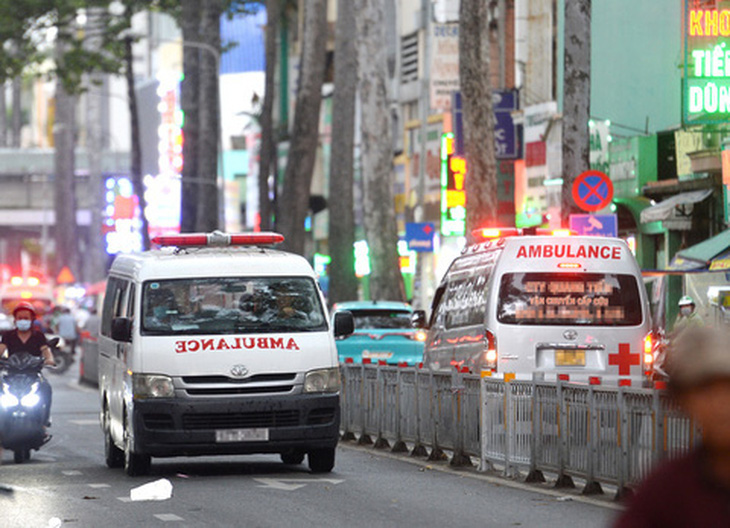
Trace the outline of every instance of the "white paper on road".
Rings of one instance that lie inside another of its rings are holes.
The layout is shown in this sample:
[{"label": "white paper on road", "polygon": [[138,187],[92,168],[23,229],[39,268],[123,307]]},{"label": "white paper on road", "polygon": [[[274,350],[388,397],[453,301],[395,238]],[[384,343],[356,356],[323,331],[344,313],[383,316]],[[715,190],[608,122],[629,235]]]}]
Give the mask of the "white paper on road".
[{"label": "white paper on road", "polygon": [[159,479],[159,480],[148,483],[130,490],[130,499],[133,501],[158,501],[170,499],[172,495],[172,483],[167,479]]},{"label": "white paper on road", "polygon": [[60,528],[62,525],[62,521],[60,518],[56,517],[52,517],[48,522],[47,528]]}]

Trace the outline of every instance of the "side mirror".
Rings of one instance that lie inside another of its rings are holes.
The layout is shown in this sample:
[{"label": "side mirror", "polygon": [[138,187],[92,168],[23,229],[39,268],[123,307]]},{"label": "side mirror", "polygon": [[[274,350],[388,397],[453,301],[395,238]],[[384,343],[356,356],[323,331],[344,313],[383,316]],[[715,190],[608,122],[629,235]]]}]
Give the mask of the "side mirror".
[{"label": "side mirror", "polygon": [[50,348],[52,349],[57,348],[60,341],[60,338],[58,337],[54,337],[50,339],[49,339],[47,343]]},{"label": "side mirror", "polygon": [[132,338],[132,320],[124,317],[113,318],[112,323],[111,336],[114,341],[131,342]]},{"label": "side mirror", "polygon": [[354,331],[354,319],[352,314],[349,310],[335,313],[334,318],[334,337],[343,337],[352,334]]},{"label": "side mirror", "polygon": [[414,328],[424,329],[428,328],[426,317],[426,312],[423,310],[417,310],[412,313],[411,318],[411,326]]}]

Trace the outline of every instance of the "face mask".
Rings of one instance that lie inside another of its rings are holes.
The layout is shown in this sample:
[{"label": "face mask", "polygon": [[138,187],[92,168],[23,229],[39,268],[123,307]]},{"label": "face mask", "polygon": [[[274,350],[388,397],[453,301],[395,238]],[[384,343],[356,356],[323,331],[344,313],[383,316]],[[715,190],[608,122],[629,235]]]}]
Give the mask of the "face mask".
[{"label": "face mask", "polygon": [[29,320],[22,319],[24,320],[20,320],[16,321],[16,326],[18,330],[22,331],[26,331],[30,330],[32,322]]},{"label": "face mask", "polygon": [[689,307],[684,307],[680,308],[680,313],[684,316],[688,316],[692,313],[692,309]]}]

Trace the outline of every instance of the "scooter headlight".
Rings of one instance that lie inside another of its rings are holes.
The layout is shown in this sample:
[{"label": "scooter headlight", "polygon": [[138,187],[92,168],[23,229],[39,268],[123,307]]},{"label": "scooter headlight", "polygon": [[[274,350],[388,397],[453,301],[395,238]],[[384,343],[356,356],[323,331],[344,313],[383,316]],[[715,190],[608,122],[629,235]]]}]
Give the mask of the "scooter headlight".
[{"label": "scooter headlight", "polygon": [[9,388],[7,384],[3,384],[3,390],[1,395],[0,393],[0,405],[6,408],[14,407],[18,405],[19,401],[16,396],[9,392]]},{"label": "scooter headlight", "polygon": [[37,392],[39,387],[39,383],[34,383],[31,388],[31,392],[22,397],[20,401],[21,405],[28,408],[35,407],[40,401],[40,397]]}]

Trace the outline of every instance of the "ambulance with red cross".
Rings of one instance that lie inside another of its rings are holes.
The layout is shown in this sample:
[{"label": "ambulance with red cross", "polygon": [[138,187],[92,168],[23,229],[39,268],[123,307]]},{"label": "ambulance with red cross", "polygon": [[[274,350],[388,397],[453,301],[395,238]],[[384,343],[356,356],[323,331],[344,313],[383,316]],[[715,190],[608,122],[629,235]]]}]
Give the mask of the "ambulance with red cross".
[{"label": "ambulance with red cross", "polygon": [[148,474],[152,457],[277,453],[285,464],[300,464],[306,455],[311,472],[330,472],[334,465],[340,414],[340,377],[334,337],[353,333],[353,321],[350,312],[338,313],[330,323],[323,296],[311,266],[303,257],[269,248],[284,239],[278,233],[214,234],[191,234],[160,236],[153,240],[161,248],[142,253],[117,256],[110,270],[104,301],[99,339],[99,389],[106,464],[110,467],[123,467],[128,475]]},{"label": "ambulance with red cross", "polygon": [[[648,299],[638,265],[627,244],[619,238],[573,236],[568,231],[526,230],[510,228],[476,230],[477,242],[468,247],[453,261],[434,295],[424,355],[424,365],[437,370],[459,369],[507,379],[559,380],[615,386],[648,386],[653,365],[651,323]],[[415,317],[414,324],[419,324],[426,314],[422,312]]]}]

